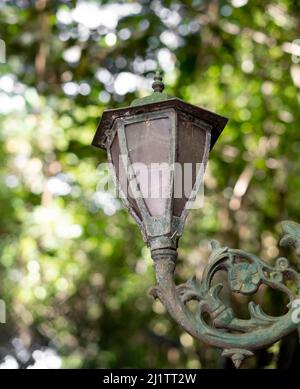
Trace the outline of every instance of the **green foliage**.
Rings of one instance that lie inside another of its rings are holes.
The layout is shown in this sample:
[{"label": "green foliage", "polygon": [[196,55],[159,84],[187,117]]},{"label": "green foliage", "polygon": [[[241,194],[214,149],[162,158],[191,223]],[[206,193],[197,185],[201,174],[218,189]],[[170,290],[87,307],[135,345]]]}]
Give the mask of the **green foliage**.
[{"label": "green foliage", "polygon": [[[300,36],[300,9],[296,2],[285,0],[275,1],[149,1],[87,1],[7,0],[0,3],[0,36],[7,44],[7,64],[0,64],[0,212],[0,295],[7,305],[8,323],[0,327],[1,357],[14,356],[20,366],[33,365],[41,355],[34,350],[55,349],[62,361],[62,367],[220,367],[220,352],[198,344],[169,320],[161,305],[147,297],[147,290],[155,283],[149,252],[144,247],[138,228],[117,201],[95,196],[98,179],[96,166],[107,159],[104,152],[89,146],[103,109],[129,105],[133,99],[149,94],[149,81],[158,61],[165,73],[166,92],[229,117],[230,121],[211,154],[205,181],[205,208],[191,212],[181,244],[178,278],[184,279],[192,275],[195,267],[199,277],[208,254],[207,241],[215,237],[225,244],[259,253],[267,261],[277,257],[275,224],[284,218],[300,221],[300,139],[298,125],[300,121],[300,65],[291,59],[291,43]],[[280,347],[273,347],[269,352],[274,357],[265,363],[273,366]],[[277,296],[268,295],[269,305],[275,304]]]}]

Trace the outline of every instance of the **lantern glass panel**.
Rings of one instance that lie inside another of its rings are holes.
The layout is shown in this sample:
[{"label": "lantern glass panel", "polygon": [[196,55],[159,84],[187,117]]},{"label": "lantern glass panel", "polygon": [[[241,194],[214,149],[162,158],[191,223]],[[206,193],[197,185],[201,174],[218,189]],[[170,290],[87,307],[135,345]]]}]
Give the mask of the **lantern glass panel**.
[{"label": "lantern glass panel", "polygon": [[117,181],[122,192],[120,195],[126,198],[138,217],[139,217],[141,221],[141,214],[135,199],[130,188],[128,177],[128,174],[125,169],[124,165],[124,161],[122,158],[120,150],[120,146],[118,136],[116,133],[110,149],[112,163],[114,167]]},{"label": "lantern glass panel", "polygon": [[166,208],[166,204],[170,191],[170,126],[170,119],[166,117],[130,123],[125,125],[125,133],[129,158],[131,164],[142,196],[150,215],[153,216],[160,216],[164,214]]},{"label": "lantern glass panel", "polygon": [[204,169],[203,163],[208,161],[204,161],[205,153],[207,146],[207,132],[184,116],[179,114],[177,120],[178,125],[177,140],[177,152],[174,179],[174,190],[173,211],[173,215],[180,217],[191,194],[196,181],[196,179],[200,169]]}]

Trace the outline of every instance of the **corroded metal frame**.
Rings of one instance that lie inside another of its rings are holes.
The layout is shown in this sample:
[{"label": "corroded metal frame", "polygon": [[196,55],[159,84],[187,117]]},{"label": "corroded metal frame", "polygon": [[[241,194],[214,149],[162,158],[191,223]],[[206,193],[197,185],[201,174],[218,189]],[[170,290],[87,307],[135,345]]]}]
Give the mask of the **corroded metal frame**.
[{"label": "corroded metal frame", "polygon": [[[142,114],[122,119],[117,131],[119,140],[121,154],[126,156],[128,160],[129,175],[133,178],[129,182],[130,188],[133,192],[136,188],[139,195],[135,198],[142,217],[142,221],[145,229],[145,234],[150,240],[154,238],[169,234],[171,233],[172,198],[172,194],[174,178],[174,169],[171,167],[174,166],[175,160],[176,130],[176,115],[175,110],[171,109],[154,112],[150,112],[146,114]],[[161,216],[151,216],[140,191],[137,179],[132,167],[125,132],[125,126],[129,124],[154,120],[163,119],[168,118],[170,123],[169,134],[170,143],[168,153],[168,163],[171,168],[169,173],[169,179],[167,191],[168,195],[166,200],[165,209]]]},{"label": "corroded metal frame", "polygon": [[[176,138],[177,118],[175,109],[168,109],[135,115],[117,119],[114,124],[112,134],[107,144],[107,151],[111,170],[113,174],[114,180],[118,187],[121,198],[126,207],[138,223],[141,229],[145,241],[150,244],[154,241],[154,248],[158,237],[158,241],[163,236],[171,236],[172,232],[172,208],[173,196],[172,196],[174,181],[174,168],[176,148]],[[169,177],[168,196],[166,200],[165,211],[161,216],[151,216],[147,208],[145,201],[139,188],[137,178],[131,164],[125,132],[126,125],[151,120],[161,119],[168,118],[170,122],[169,135],[170,142],[169,151],[168,162],[171,168]],[[128,167],[128,174],[130,178],[129,183],[129,187],[132,192],[138,192],[135,200],[141,215],[141,219],[137,214],[129,202],[120,185],[117,181],[116,172],[112,163],[111,148],[112,143],[117,133],[118,136],[121,156],[126,159],[126,163]]]},{"label": "corroded metal frame", "polygon": [[211,126],[211,139],[210,150],[214,146],[227,123],[228,119],[201,107],[200,107],[187,103],[180,99],[174,97],[158,101],[152,101],[146,104],[114,109],[106,109],[103,113],[92,142],[92,145],[98,148],[107,149],[107,142],[110,138],[112,126],[117,119],[150,112],[158,111],[165,109],[172,108],[179,112],[189,115],[202,121],[202,122]]},{"label": "corroded metal frame", "polygon": [[[167,247],[172,248],[176,248],[180,237],[183,231],[185,221],[189,211],[188,206],[194,202],[200,186],[202,182],[206,167],[211,146],[211,134],[213,126],[207,122],[191,115],[180,111],[180,115],[184,115],[187,121],[191,121],[197,127],[205,134],[205,144],[202,163],[197,173],[196,180],[194,184],[190,195],[180,216],[173,215],[174,168],[177,151],[177,133],[179,129],[177,124],[178,112],[173,108],[168,108],[117,118],[114,122],[106,137],[105,145],[110,163],[110,169],[121,198],[125,206],[134,218],[140,227],[145,242],[154,250]],[[170,140],[169,151],[170,178],[169,187],[169,195],[167,199],[165,212],[160,216],[151,216],[140,191],[136,176],[131,165],[130,156],[126,139],[125,130],[126,125],[134,123],[143,122],[163,118],[168,118],[170,122],[169,136]],[[124,161],[128,168],[129,184],[129,189],[133,192],[138,192],[135,200],[141,216],[140,218],[128,200],[121,187],[116,175],[116,171],[112,162],[111,147],[116,135],[118,136],[120,151],[120,155],[127,160]]]}]

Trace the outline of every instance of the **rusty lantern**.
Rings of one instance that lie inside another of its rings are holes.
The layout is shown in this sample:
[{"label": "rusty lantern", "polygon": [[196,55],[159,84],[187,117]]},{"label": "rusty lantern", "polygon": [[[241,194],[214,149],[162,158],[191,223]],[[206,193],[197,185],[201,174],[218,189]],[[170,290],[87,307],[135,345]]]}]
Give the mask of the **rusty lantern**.
[{"label": "rusty lantern", "polygon": [[[194,278],[178,286],[174,283],[174,272],[177,255],[178,240],[182,234],[185,219],[194,201],[202,181],[209,154],[227,122],[226,118],[163,93],[164,86],[161,75],[157,72],[153,85],[154,92],[150,96],[136,100],[129,107],[104,111],[92,143],[96,146],[106,150],[119,193],[126,207],[138,223],[145,241],[150,248],[156,274],[157,286],[152,289],[152,295],[161,301],[175,321],[194,337],[210,345],[223,349],[223,355],[231,358],[237,368],[245,358],[251,356],[256,349],[268,346],[299,327],[300,301],[300,275],[290,267],[287,259],[283,257],[278,258],[274,267],[265,263],[256,256],[242,250],[221,247],[217,241],[212,241],[212,251],[200,282]],[[233,310],[219,295],[225,284],[212,282],[214,274],[220,270],[227,271],[227,285],[231,292],[252,296],[262,284],[287,294],[289,301],[287,313],[279,317],[272,317],[265,314],[260,306],[250,302],[248,308],[250,318],[245,320],[235,317]],[[293,246],[300,255],[300,226],[294,222],[286,221],[282,223],[283,236],[280,242],[281,246]],[[192,300],[200,302],[197,314],[190,310],[187,303]],[[294,281],[294,286],[289,288],[285,282],[287,278]]]},{"label": "rusty lantern", "polygon": [[176,250],[178,239],[181,235],[187,214],[192,205],[202,181],[209,153],[227,122],[227,119],[209,111],[184,102],[177,98],[172,98],[163,93],[164,86],[161,75],[157,73],[153,85],[154,92],[151,96],[133,101],[130,107],[118,109],[105,110],[102,117],[93,140],[93,145],[107,150],[108,158],[111,164],[120,195],[126,207],[140,226],[144,239],[153,253],[157,250],[166,249]]}]

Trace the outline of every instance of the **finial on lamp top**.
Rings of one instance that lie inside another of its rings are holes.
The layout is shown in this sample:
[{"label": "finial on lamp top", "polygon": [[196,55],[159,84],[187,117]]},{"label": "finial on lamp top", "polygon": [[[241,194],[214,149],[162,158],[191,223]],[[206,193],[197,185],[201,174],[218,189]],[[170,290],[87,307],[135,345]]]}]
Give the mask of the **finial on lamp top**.
[{"label": "finial on lamp top", "polygon": [[163,82],[162,73],[160,69],[158,68],[156,72],[154,77],[154,81],[152,85],[154,92],[157,92],[162,93],[165,87]]},{"label": "finial on lamp top", "polygon": [[155,74],[154,78],[154,82],[152,83],[152,87],[154,92],[150,95],[142,98],[136,99],[131,103],[131,106],[135,106],[148,104],[155,103],[166,100],[170,99],[172,97],[162,92],[165,88],[164,84],[162,80],[162,73],[160,69],[158,68]]}]

